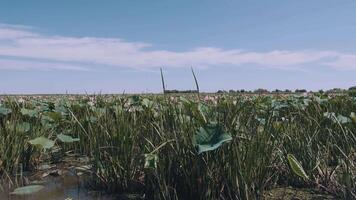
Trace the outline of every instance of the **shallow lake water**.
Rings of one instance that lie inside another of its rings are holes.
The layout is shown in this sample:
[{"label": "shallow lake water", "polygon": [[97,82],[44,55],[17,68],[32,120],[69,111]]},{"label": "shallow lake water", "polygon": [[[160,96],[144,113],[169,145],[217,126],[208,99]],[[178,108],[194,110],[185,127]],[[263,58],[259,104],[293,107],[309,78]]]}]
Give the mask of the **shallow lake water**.
[{"label": "shallow lake water", "polygon": [[[126,198],[117,196],[113,196],[106,194],[89,190],[84,184],[84,180],[81,179],[77,176],[70,174],[67,174],[59,176],[47,176],[41,183],[44,187],[43,189],[36,193],[29,195],[21,196],[10,194],[13,189],[9,191],[0,191],[0,200],[120,200],[135,199],[133,198]],[[311,190],[307,189],[297,189],[286,187],[284,188],[276,188],[269,191],[265,191],[264,198],[262,199],[271,200],[288,199],[319,200],[330,199],[335,199],[333,196],[325,194],[317,193]]]},{"label": "shallow lake water", "polygon": [[45,181],[40,184],[44,186],[43,189],[36,193],[28,195],[16,195],[10,194],[11,191],[0,191],[0,200],[100,200],[110,200],[119,199],[109,195],[101,194],[98,192],[91,191],[87,189],[84,185],[83,181],[78,178],[78,176],[72,175],[67,175],[60,176],[49,176],[43,179]]}]

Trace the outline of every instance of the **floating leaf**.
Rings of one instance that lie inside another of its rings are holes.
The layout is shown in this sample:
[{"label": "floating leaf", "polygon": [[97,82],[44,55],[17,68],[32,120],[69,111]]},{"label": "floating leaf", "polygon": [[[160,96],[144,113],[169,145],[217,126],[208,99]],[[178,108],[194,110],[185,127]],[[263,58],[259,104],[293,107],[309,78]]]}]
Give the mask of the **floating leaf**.
[{"label": "floating leaf", "polygon": [[107,110],[106,108],[96,108],[96,110],[95,111],[101,116],[106,114]]},{"label": "floating leaf", "polygon": [[36,168],[39,170],[46,170],[52,168],[53,166],[47,164],[43,164],[39,166]]},{"label": "floating leaf", "polygon": [[36,110],[32,110],[24,108],[22,108],[21,111],[22,114],[30,117],[36,117],[38,113]]},{"label": "floating leaf", "polygon": [[338,121],[342,124],[348,123],[351,122],[351,119],[342,115],[338,115],[337,118]]},{"label": "floating leaf", "polygon": [[62,117],[61,113],[57,112],[47,112],[45,115],[49,117],[53,120],[57,122],[59,122],[62,118]]},{"label": "floating leaf", "polygon": [[289,164],[293,172],[297,175],[305,179],[309,179],[309,178],[305,172],[302,166],[298,161],[292,154],[288,154],[287,157]]},{"label": "floating leaf", "polygon": [[0,115],[6,115],[11,113],[12,111],[10,108],[0,107]]},{"label": "floating leaf", "polygon": [[198,154],[209,151],[214,150],[221,146],[222,144],[232,140],[232,137],[227,133],[223,130],[222,126],[216,124],[210,123],[198,129],[197,133],[193,139],[193,143],[198,149]]},{"label": "floating leaf", "polygon": [[50,117],[46,115],[42,115],[41,118],[41,123],[44,122],[42,123],[54,122],[54,120]]},{"label": "floating leaf", "polygon": [[327,118],[332,119],[336,116],[335,113],[331,112],[327,112],[323,113],[323,116]]},{"label": "floating leaf", "polygon": [[61,105],[57,105],[55,108],[55,112],[56,112],[62,115],[67,115],[68,113],[68,112],[67,108]]},{"label": "floating leaf", "polygon": [[339,113],[336,117],[336,114],[332,112],[331,113],[329,112],[325,112],[324,115],[324,117],[326,117],[330,119],[335,123],[339,122],[339,123],[343,124],[351,122],[351,119],[340,114]]},{"label": "floating leaf", "polygon": [[27,195],[38,192],[39,191],[43,189],[45,187],[41,185],[28,185],[30,186],[26,186],[17,188],[12,192],[9,194],[18,195]]},{"label": "floating leaf", "polygon": [[97,122],[98,120],[98,118],[96,117],[90,116],[89,119],[90,122],[93,123]]},{"label": "floating leaf", "polygon": [[315,100],[320,104],[321,104],[328,101],[327,99],[323,99],[319,97],[314,97]]},{"label": "floating leaf", "polygon": [[100,108],[94,107],[93,109],[99,118],[100,118],[106,115],[107,111],[107,109],[105,108]]},{"label": "floating leaf", "polygon": [[141,99],[141,97],[137,95],[132,95],[134,96],[129,97],[128,100],[129,105],[138,105],[140,103]]},{"label": "floating leaf", "polygon": [[282,102],[276,100],[272,100],[272,104],[271,104],[275,111],[276,110],[280,110],[284,108],[287,108],[288,106],[289,105]]},{"label": "floating leaf", "polygon": [[154,102],[146,98],[145,97],[142,101],[142,105],[143,105],[148,108],[152,108],[154,104]]},{"label": "floating leaf", "polygon": [[37,145],[41,146],[41,148],[45,149],[49,149],[53,147],[54,145],[54,141],[51,140],[41,136],[29,141],[29,143],[33,145]]},{"label": "floating leaf", "polygon": [[266,123],[266,119],[262,118],[260,118],[256,117],[256,118],[259,122],[261,125],[265,125]]},{"label": "floating leaf", "polygon": [[158,159],[158,155],[156,154],[147,154],[143,155],[145,156],[145,163],[144,168],[147,169],[156,169],[157,167]]},{"label": "floating leaf", "polygon": [[20,132],[24,133],[29,131],[30,129],[30,123],[26,122],[23,122],[16,125],[16,127],[17,131]]},{"label": "floating leaf", "polygon": [[74,138],[70,136],[62,134],[58,134],[60,135],[57,135],[57,138],[61,141],[65,143],[70,143],[74,142],[79,141],[79,138]]},{"label": "floating leaf", "polygon": [[[308,106],[310,104],[311,100],[312,99],[303,99],[303,102],[305,106]],[[320,99],[319,97],[318,99]],[[317,101],[318,101],[318,100],[317,99]]]}]

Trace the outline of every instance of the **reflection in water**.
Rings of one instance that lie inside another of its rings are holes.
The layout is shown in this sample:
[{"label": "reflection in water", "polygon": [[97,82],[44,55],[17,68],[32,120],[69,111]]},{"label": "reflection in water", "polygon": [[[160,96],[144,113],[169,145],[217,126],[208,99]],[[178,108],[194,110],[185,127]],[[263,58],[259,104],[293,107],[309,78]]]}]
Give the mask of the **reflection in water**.
[{"label": "reflection in water", "polygon": [[82,180],[80,180],[77,176],[68,174],[61,176],[49,176],[44,179],[45,182],[42,185],[46,187],[37,193],[29,195],[24,196],[10,195],[8,191],[0,191],[0,199],[3,200],[63,200],[67,199],[80,200],[110,200],[117,199],[112,196],[106,195],[101,195],[103,194],[93,192],[86,189]]}]

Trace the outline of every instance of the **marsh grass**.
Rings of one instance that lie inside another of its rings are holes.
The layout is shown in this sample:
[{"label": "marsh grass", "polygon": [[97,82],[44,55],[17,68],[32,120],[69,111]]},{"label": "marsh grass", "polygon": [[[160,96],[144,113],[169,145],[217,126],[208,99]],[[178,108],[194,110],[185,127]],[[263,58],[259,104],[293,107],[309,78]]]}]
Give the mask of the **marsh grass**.
[{"label": "marsh grass", "polygon": [[[315,96],[307,97],[291,95],[278,97],[272,96],[217,95],[211,96],[179,95],[147,95],[145,96],[94,96],[30,98],[20,102],[13,98],[8,98],[1,102],[0,108],[12,109],[10,113],[4,111],[0,116],[0,174],[10,179],[24,170],[32,170],[41,162],[60,162],[65,152],[70,150],[89,157],[91,164],[91,180],[88,184],[93,188],[121,194],[134,194],[139,197],[150,199],[262,199],[265,192],[277,186],[308,187],[342,198],[350,199],[355,198],[356,171],[355,166],[356,129],[355,122],[351,113],[356,111],[356,100],[348,96]],[[231,140],[217,144],[218,148],[199,153],[194,139],[201,127],[217,125],[222,133],[231,135]],[[35,146],[30,145],[28,141],[41,136],[54,140],[57,151],[50,149],[46,151]],[[305,180],[292,172],[287,159],[288,154],[293,155],[303,168],[310,179]],[[57,137],[60,133],[79,138],[79,142],[67,143],[59,142]],[[14,181],[12,185],[23,185]]]}]

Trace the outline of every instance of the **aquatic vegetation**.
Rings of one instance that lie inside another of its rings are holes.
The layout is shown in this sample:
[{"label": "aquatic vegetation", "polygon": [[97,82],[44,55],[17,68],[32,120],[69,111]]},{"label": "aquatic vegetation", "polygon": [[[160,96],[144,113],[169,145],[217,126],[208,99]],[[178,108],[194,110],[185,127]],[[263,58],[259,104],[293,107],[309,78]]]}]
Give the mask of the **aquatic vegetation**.
[{"label": "aquatic vegetation", "polygon": [[355,198],[356,190],[356,151],[356,126],[355,121],[356,99],[347,95],[336,96],[270,95],[252,95],[202,94],[176,95],[165,95],[78,96],[12,97],[4,98],[0,104],[0,176],[12,180],[12,187],[23,186],[22,182],[13,181],[24,171],[35,171],[39,165],[59,163],[65,159],[66,151],[87,156],[89,164],[75,169],[90,176],[89,186],[108,192],[135,196],[139,198],[154,199],[251,199],[262,198],[266,192],[278,187],[307,187],[341,198]]},{"label": "aquatic vegetation", "polygon": [[15,189],[11,194],[16,195],[26,195],[38,192],[42,189],[43,189],[43,186],[39,185],[30,185],[28,186],[20,187]]}]

